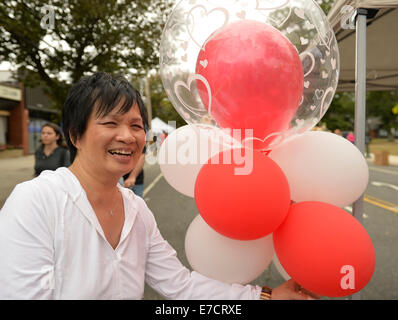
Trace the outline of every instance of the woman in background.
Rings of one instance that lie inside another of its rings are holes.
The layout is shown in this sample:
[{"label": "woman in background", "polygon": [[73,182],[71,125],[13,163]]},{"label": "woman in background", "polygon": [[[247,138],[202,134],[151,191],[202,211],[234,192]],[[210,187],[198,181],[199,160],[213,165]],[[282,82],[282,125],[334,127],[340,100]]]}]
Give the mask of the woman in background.
[{"label": "woman in background", "polygon": [[36,150],[35,155],[35,176],[39,176],[42,171],[47,170],[55,170],[60,167],[66,167],[70,166],[70,156],[65,142],[64,141],[62,133],[58,125],[51,123],[47,123],[42,126],[41,131],[41,146]]}]

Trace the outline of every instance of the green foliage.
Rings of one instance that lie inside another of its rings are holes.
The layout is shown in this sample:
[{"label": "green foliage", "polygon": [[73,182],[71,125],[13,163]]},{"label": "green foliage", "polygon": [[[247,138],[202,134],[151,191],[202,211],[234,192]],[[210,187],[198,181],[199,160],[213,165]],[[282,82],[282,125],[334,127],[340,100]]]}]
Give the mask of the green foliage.
[{"label": "green foliage", "polygon": [[396,91],[379,91],[377,92],[367,92],[367,115],[380,117],[382,121],[384,129],[388,131],[392,128],[398,128],[398,115],[393,112],[394,107],[397,103],[398,99]]},{"label": "green foliage", "polygon": [[339,129],[345,131],[353,130],[354,124],[355,101],[355,97],[354,93],[350,92],[345,92],[343,93],[336,93],[334,98],[327,112],[321,121],[326,123],[328,129],[334,131],[335,129]]},{"label": "green foliage", "polygon": [[316,0],[317,4],[318,3],[325,13],[327,15],[335,1],[336,0]]},{"label": "green foliage", "polygon": [[168,99],[167,95],[163,87],[161,79],[159,75],[150,77],[151,104],[152,106],[152,116],[153,118],[157,117],[161,119],[165,122],[172,121],[176,121],[176,126],[179,127],[187,124],[184,119],[180,116],[171,103]]},{"label": "green foliage", "polygon": [[[394,107],[397,103],[398,99],[396,92],[390,91],[373,91],[367,93],[366,102],[366,114],[367,118],[372,117],[380,117],[382,123],[382,127],[389,132],[391,128],[398,128],[398,115],[393,112]],[[354,126],[355,108],[355,94],[352,92],[347,92],[343,93],[336,93],[331,105],[321,121],[327,124],[328,129],[332,130],[336,129],[345,130],[353,130]]]},{"label": "green foliage", "polygon": [[[83,76],[97,71],[101,71],[141,77],[149,70],[158,67],[158,54],[161,35],[170,7],[169,1],[160,0],[51,0],[1,0],[0,5],[0,60],[8,61],[19,68],[18,78],[28,86],[44,85],[56,108],[60,108],[71,85]],[[42,11],[43,6],[50,4],[53,11],[54,23],[51,25],[51,11]]]}]

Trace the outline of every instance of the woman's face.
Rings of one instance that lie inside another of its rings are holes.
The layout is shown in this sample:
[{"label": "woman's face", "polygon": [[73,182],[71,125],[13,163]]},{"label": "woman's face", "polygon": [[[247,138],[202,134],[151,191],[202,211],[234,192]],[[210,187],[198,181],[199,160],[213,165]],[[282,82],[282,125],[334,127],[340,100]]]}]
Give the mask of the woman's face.
[{"label": "woman's face", "polygon": [[144,147],[146,139],[143,122],[137,103],[128,112],[122,115],[117,113],[120,107],[118,106],[106,116],[99,118],[95,118],[95,111],[93,111],[88,121],[86,130],[82,137],[76,141],[75,145],[78,151],[76,157],[79,161],[84,163],[85,167],[93,169],[98,174],[102,174],[109,173],[113,176],[121,176],[132,170],[140,156]]},{"label": "woman's face", "polygon": [[46,126],[44,126],[41,131],[41,140],[44,145],[50,145],[55,142],[56,142],[59,137],[59,135],[57,135],[55,131],[52,127]]}]

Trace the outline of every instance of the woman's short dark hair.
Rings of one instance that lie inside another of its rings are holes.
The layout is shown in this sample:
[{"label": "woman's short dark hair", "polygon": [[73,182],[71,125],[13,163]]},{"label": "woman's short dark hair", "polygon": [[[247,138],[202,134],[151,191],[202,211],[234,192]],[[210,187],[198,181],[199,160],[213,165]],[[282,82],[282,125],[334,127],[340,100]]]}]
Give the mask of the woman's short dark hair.
[{"label": "woman's short dark hair", "polygon": [[118,75],[114,76],[103,72],[99,72],[92,75],[81,78],[69,91],[65,102],[62,109],[63,130],[66,141],[70,151],[71,162],[73,162],[76,155],[77,151],[73,143],[85,133],[87,127],[88,119],[95,108],[96,110],[96,116],[100,117],[105,116],[122,103],[119,113],[124,114],[128,112],[137,103],[143,121],[145,132],[148,128],[148,122],[146,109],[139,92],[122,76]]}]

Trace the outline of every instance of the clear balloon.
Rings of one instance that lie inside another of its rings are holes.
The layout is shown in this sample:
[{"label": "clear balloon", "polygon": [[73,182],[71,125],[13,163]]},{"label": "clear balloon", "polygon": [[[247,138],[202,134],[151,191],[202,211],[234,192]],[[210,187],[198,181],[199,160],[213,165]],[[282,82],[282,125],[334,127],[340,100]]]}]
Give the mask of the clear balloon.
[{"label": "clear balloon", "polygon": [[[265,137],[273,133],[287,129],[290,121],[296,112],[303,93],[303,70],[299,56],[295,48],[285,36],[275,28],[264,23],[256,21],[243,20],[230,24],[219,32],[206,43],[206,50],[199,53],[196,72],[207,79],[209,85],[212,90],[208,93],[207,86],[201,81],[197,81],[197,87],[202,101],[209,113],[222,128],[240,129],[243,133],[246,128],[254,129],[249,137],[243,136],[244,140],[256,137]],[[261,149],[264,145],[259,141],[254,141],[255,149]],[[206,67],[201,64],[207,60]]]},{"label": "clear balloon", "polygon": [[[166,24],[161,41],[160,56],[160,71],[164,87],[171,102],[182,117],[189,123],[204,123],[222,127],[226,125],[212,114],[208,99],[201,99],[198,86],[206,93],[202,97],[217,97],[222,87],[215,88],[206,76],[205,70],[225,56],[235,56],[234,52],[229,52],[230,49],[220,47],[218,52],[213,52],[210,59],[204,59],[208,45],[234,23],[245,21],[255,21],[275,28],[286,38],[297,51],[302,67],[302,94],[294,114],[288,114],[287,126],[263,131],[255,130],[253,140],[262,143],[260,148],[270,149],[293,134],[306,132],[316,125],[326,112],[332,100],[337,86],[339,71],[339,55],[337,43],[334,33],[322,9],[312,0],[218,0],[183,0],[176,5]],[[267,79],[266,71],[260,68],[262,63],[255,59],[247,59],[248,70],[258,69],[257,74],[270,81],[279,79],[274,75]],[[248,117],[255,118],[264,113],[267,106],[261,102],[251,109]],[[248,47],[235,49],[241,54],[250,51]],[[245,85],[250,87],[250,83],[234,83],[238,88]],[[232,74],[224,74],[226,84]],[[283,109],[277,117],[285,117]],[[257,41],[254,45],[265,45]],[[277,60],[273,67],[279,67]],[[251,125],[247,123],[246,128],[251,129]],[[257,94],[255,89],[253,97]]]},{"label": "clear balloon", "polygon": [[199,214],[192,222],[187,231],[185,241],[185,251],[189,263],[194,270],[210,278],[232,284],[233,283],[246,284],[259,277],[269,265],[274,254],[272,237],[268,236],[256,240],[246,241],[235,240],[222,236],[208,226]]}]

